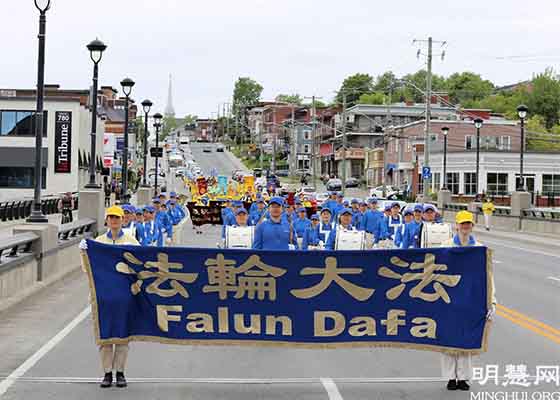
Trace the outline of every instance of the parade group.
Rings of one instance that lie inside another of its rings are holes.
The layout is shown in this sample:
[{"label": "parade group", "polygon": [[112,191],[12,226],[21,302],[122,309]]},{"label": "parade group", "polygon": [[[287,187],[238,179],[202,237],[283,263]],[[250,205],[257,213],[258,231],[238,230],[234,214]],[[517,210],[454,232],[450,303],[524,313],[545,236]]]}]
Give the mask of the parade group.
[{"label": "parade group", "polygon": [[[215,188],[217,183],[211,185],[212,194],[208,190],[208,181],[186,182],[186,189],[190,190],[191,204],[196,204],[200,207],[212,207],[211,203],[221,208],[222,226],[219,247],[229,249],[328,251],[351,250],[376,251],[395,248],[399,249],[445,247],[476,246],[482,245],[473,237],[474,215],[466,210],[456,214],[455,226],[443,222],[437,208],[432,204],[411,204],[402,208],[399,202],[388,202],[382,210],[378,209],[379,200],[373,197],[365,201],[357,199],[345,200],[342,192],[330,192],[328,199],[319,205],[306,194],[281,196],[272,188],[262,191],[250,180],[233,191],[231,185],[224,186],[221,199]],[[95,239],[99,242],[118,245],[166,246],[179,242],[176,227],[190,219],[185,197],[171,191],[168,196],[163,192],[153,199],[152,204],[137,208],[129,204],[111,206],[106,211],[106,223],[108,230]],[[116,370],[116,387],[128,386],[124,374],[128,351],[128,344],[100,346],[101,361],[105,374],[100,387],[111,387],[113,382],[112,370]],[[458,354],[441,354],[442,375],[448,380],[447,390],[468,390],[472,367],[470,355]],[[493,295],[492,306],[486,317],[490,320],[494,316],[496,300]],[[87,250],[87,241],[79,243],[82,250]]]}]

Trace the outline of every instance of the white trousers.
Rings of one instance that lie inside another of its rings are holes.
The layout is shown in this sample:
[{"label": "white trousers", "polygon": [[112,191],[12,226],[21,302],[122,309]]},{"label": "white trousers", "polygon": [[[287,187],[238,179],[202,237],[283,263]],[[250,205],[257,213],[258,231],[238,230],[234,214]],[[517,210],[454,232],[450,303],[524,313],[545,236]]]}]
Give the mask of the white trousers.
[{"label": "white trousers", "polygon": [[491,215],[489,214],[484,214],[485,227],[488,228],[490,228]]},{"label": "white trousers", "polygon": [[111,372],[114,370],[120,372],[124,372],[126,365],[129,347],[128,344],[119,344],[115,345],[103,345],[99,347],[99,350],[101,358],[102,366],[105,373]]},{"label": "white trousers", "polygon": [[467,380],[471,379],[472,369],[472,355],[452,355],[441,353],[441,369],[443,378],[450,380],[454,379],[461,380]]}]

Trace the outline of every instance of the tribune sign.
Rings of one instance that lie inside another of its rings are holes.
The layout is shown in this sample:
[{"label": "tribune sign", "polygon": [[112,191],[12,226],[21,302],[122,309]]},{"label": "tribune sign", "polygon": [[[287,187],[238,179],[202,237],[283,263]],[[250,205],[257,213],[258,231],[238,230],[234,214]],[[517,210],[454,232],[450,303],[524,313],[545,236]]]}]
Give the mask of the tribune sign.
[{"label": "tribune sign", "polygon": [[71,143],[72,129],[72,112],[55,112],[55,138],[54,149],[55,153],[54,162],[54,173],[71,173],[71,157],[72,147]]}]

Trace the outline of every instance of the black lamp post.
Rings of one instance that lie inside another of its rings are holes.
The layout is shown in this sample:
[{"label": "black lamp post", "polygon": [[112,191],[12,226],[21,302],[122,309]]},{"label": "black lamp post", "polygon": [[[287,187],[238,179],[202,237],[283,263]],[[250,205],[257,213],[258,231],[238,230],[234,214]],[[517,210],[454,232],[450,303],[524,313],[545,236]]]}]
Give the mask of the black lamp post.
[{"label": "black lamp post", "polygon": [[480,188],[479,184],[479,180],[480,158],[480,130],[483,124],[483,120],[481,118],[477,118],[473,121],[477,131],[476,136],[476,190],[478,195],[480,193],[479,188]]},{"label": "black lamp post", "polygon": [[518,115],[520,119],[521,124],[520,125],[521,132],[520,143],[520,168],[521,190],[523,191],[527,191],[524,176],[524,160],[525,138],[525,129],[524,122],[528,112],[528,107],[522,104],[517,107]]},{"label": "black lamp post", "polygon": [[444,138],[444,148],[443,167],[443,190],[447,190],[447,141],[449,129],[447,126],[445,126],[441,128]]},{"label": "black lamp post", "polygon": [[124,95],[125,93],[125,105],[124,140],[123,158],[122,173],[122,191],[124,202],[128,202],[128,152],[129,142],[128,138],[129,122],[129,98],[132,91],[132,88],[135,84],[135,82],[129,78],[125,78],[120,82]]},{"label": "black lamp post", "polygon": [[[156,130],[156,152],[158,151],[159,151],[159,133],[162,126],[162,121],[163,117],[160,113],[156,113],[153,117],[154,121],[154,126]],[[155,162],[155,169],[154,192],[156,196],[158,193],[158,175],[159,173],[158,168],[159,158],[156,153]]]},{"label": "black lamp post", "polygon": [[148,130],[148,119],[149,113],[153,104],[150,100],[147,99],[142,102],[143,110],[145,115],[144,124],[144,132],[143,155],[143,180],[142,187],[148,187],[147,182],[147,157],[148,151],[147,153]]},{"label": "black lamp post", "polygon": [[34,0],[36,8],[40,11],[39,28],[38,65],[37,92],[35,140],[35,159],[34,182],[34,197],[33,208],[27,222],[40,223],[45,223],[49,220],[42,214],[41,203],[42,173],[42,152],[43,130],[44,104],[44,77],[45,55],[46,19],[46,13],[50,6],[51,0]]},{"label": "black lamp post", "polygon": [[[90,150],[92,159],[96,160],[96,142],[97,120],[97,102],[98,80],[98,65],[102,58],[103,53],[107,47],[102,41],[96,39],[87,45],[87,47],[90,53],[90,57],[94,64],[93,77],[92,104],[92,116],[91,139]],[[84,187],[92,189],[96,189],[100,188],[100,185],[96,184],[95,180],[96,174],[94,162],[89,164],[89,183]]]}]

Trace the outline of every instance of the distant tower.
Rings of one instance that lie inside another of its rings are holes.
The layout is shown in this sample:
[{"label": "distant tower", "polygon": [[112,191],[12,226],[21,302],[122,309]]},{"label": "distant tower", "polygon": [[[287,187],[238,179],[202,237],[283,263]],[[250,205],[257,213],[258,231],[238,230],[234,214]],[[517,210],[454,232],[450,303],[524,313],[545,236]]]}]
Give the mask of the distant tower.
[{"label": "distant tower", "polygon": [[170,73],[169,78],[168,95],[167,99],[167,103],[165,108],[164,115],[167,117],[175,117],[175,111],[173,106],[172,85],[172,77]]}]

